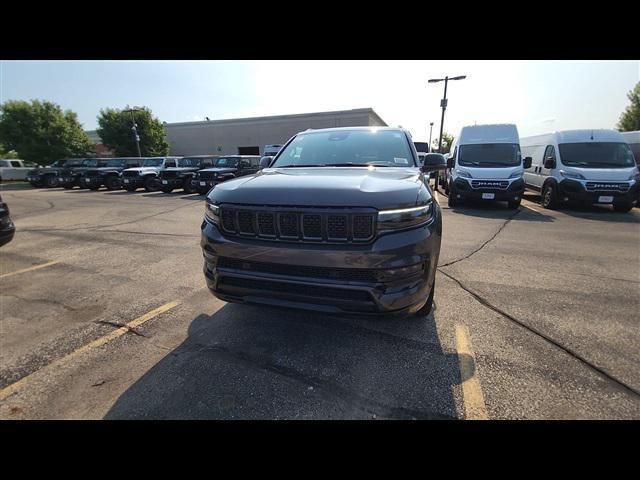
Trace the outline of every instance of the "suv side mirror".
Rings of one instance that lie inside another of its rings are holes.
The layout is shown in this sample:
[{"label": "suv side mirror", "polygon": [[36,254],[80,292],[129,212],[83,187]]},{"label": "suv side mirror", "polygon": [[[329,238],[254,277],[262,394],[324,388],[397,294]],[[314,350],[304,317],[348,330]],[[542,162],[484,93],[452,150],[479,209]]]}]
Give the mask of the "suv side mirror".
[{"label": "suv side mirror", "polygon": [[554,157],[549,156],[551,157],[547,157],[544,162],[544,168],[547,169],[555,169],[556,167],[556,162],[554,158]]},{"label": "suv side mirror", "polygon": [[263,156],[260,160],[260,169],[267,168],[269,167],[273,159],[273,157],[271,156]]},{"label": "suv side mirror", "polygon": [[532,163],[532,157],[525,157],[523,160],[523,168],[527,169],[531,167]]},{"label": "suv side mirror", "polygon": [[429,153],[425,155],[424,163],[420,168],[422,172],[429,172],[433,171],[444,170],[447,166],[447,161],[443,155],[438,153]]}]

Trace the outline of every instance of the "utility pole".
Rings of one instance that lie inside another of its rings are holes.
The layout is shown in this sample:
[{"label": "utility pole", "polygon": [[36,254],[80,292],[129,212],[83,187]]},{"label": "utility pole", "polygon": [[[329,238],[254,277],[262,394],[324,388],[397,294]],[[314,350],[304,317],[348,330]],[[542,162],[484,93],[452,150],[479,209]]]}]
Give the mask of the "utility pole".
[{"label": "utility pole", "polygon": [[441,81],[445,82],[443,99],[441,101],[440,105],[442,109],[442,112],[440,128],[440,133],[438,141],[438,153],[442,153],[442,144],[443,128],[446,106],[447,108],[447,88],[449,80],[461,80],[467,77],[463,75],[450,78],[446,75],[445,78],[435,79],[429,79],[427,83],[436,83]]},{"label": "utility pole", "polygon": [[134,134],[134,137],[136,144],[138,155],[140,158],[141,156],[141,152],[139,143],[140,139],[140,138],[137,131],[137,125],[135,122],[134,112],[140,110],[138,109],[128,109],[124,111],[126,111],[130,112],[132,117],[132,130]]},{"label": "utility pole", "polygon": [[428,152],[431,152],[432,146],[431,148],[432,138],[432,130],[434,123],[435,122],[430,122],[430,130],[428,148]]}]

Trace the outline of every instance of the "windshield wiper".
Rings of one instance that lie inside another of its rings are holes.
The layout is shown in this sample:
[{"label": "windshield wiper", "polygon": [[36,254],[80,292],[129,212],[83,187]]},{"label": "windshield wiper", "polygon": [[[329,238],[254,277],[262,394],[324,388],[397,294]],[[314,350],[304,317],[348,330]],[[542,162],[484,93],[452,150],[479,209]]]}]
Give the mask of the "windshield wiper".
[{"label": "windshield wiper", "polygon": [[328,165],[322,164],[289,164],[291,165],[274,166],[271,168],[296,168],[315,167],[324,167]]}]

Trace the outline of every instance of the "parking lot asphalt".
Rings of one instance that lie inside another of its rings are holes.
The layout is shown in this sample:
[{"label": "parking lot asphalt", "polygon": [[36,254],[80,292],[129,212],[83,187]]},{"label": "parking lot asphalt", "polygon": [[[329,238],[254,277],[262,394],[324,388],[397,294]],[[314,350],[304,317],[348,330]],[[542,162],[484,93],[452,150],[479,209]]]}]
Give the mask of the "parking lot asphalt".
[{"label": "parking lot asphalt", "polygon": [[442,193],[444,229],[435,299],[436,309],[428,318],[367,319],[225,303],[211,296],[204,283],[198,230],[203,217],[203,196],[141,192],[37,189],[2,192],[18,230],[13,241],[0,249],[0,419],[65,418],[350,419],[640,419],[640,331],[640,208],[624,215],[603,207],[545,210],[528,194],[519,211],[508,210],[504,204],[473,204],[450,210]]}]

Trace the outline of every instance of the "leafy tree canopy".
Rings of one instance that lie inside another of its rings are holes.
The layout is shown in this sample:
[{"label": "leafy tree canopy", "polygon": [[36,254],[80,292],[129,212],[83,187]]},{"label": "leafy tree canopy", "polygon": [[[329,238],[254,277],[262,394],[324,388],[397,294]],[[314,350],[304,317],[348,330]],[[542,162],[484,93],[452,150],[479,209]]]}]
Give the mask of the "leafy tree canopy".
[{"label": "leafy tree canopy", "polygon": [[116,156],[137,156],[138,154],[133,126],[134,118],[139,139],[140,150],[142,156],[163,156],[169,153],[169,144],[166,138],[166,133],[162,124],[158,118],[154,117],[149,107],[133,107],[133,117],[130,107],[124,109],[105,108],[101,110],[98,119],[99,128],[96,130],[104,145],[114,152]]},{"label": "leafy tree canopy", "polygon": [[638,82],[633,89],[627,95],[627,96],[631,103],[621,115],[617,127],[619,131],[635,131],[640,130],[640,82]]}]

